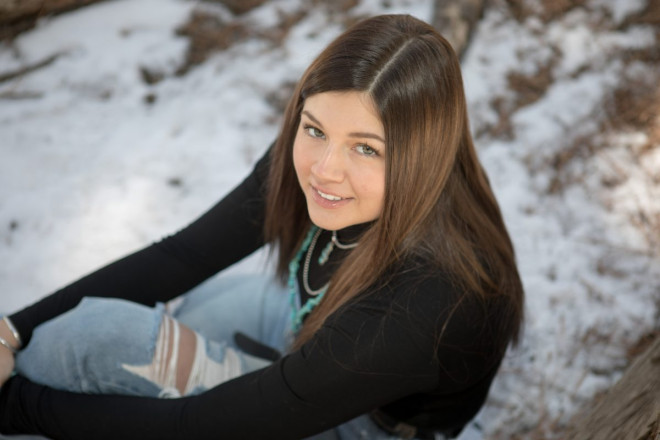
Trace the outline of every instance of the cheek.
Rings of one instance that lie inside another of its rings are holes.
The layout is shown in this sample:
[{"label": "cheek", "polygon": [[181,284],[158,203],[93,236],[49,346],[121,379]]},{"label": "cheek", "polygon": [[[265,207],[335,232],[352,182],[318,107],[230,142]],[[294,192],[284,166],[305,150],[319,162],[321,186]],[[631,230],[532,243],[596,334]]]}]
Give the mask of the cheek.
[{"label": "cheek", "polygon": [[368,201],[371,207],[381,209],[384,203],[385,185],[385,168],[377,167],[366,172],[363,172],[359,179],[360,185],[359,184],[360,191],[365,199]]},{"label": "cheek", "polygon": [[299,179],[305,174],[305,168],[306,170],[305,162],[305,158],[302,153],[303,149],[301,147],[298,137],[294,140],[293,153],[293,164],[297,175]]},{"label": "cheek", "polygon": [[385,191],[384,173],[378,177],[380,178],[374,192],[374,203],[377,204],[379,213],[382,209],[384,205]]}]

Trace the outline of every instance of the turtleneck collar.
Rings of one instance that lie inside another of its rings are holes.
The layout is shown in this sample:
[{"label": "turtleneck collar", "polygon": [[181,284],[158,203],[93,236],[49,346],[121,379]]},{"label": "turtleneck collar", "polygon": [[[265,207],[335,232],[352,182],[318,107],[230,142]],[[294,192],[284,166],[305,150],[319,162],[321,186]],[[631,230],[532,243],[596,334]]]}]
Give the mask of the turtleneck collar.
[{"label": "turtleneck collar", "polygon": [[337,237],[342,244],[349,244],[353,243],[358,240],[361,235],[374,224],[373,220],[372,222],[363,223],[349,226],[345,228],[336,231],[337,233]]}]

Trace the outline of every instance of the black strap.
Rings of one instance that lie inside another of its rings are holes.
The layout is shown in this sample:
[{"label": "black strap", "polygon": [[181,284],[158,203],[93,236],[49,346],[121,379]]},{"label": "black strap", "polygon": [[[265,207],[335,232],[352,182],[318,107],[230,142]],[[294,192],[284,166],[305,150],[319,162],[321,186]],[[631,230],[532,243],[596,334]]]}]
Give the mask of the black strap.
[{"label": "black strap", "polygon": [[274,362],[281,358],[281,353],[277,350],[250,337],[241,332],[236,332],[234,335],[234,340],[237,347],[238,348],[245,353],[256,357]]}]

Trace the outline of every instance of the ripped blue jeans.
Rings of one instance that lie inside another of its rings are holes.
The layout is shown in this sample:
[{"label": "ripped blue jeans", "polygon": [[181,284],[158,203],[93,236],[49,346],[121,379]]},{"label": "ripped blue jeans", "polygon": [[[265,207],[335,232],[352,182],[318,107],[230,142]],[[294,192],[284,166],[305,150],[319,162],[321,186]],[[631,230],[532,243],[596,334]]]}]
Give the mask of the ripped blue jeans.
[{"label": "ripped blue jeans", "polygon": [[[16,356],[16,369],[18,373],[38,383],[69,391],[100,394],[107,393],[157,397],[164,395],[162,387],[135,372],[152,361],[163,316],[169,313],[164,303],[151,308],[123,300],[91,297],[85,299],[75,308],[37,327],[28,346]],[[201,335],[208,357],[219,363],[224,362],[229,353],[239,360],[241,374],[263,367],[266,363],[242,352],[234,343],[234,333],[239,331],[258,341],[284,353],[292,338],[289,316],[288,290],[270,278],[250,276],[220,277],[213,278],[187,293],[171,313],[173,318]],[[366,414],[341,425],[330,431],[310,437],[317,440],[391,439],[395,438],[379,429]],[[199,387],[193,394],[206,390]]]}]

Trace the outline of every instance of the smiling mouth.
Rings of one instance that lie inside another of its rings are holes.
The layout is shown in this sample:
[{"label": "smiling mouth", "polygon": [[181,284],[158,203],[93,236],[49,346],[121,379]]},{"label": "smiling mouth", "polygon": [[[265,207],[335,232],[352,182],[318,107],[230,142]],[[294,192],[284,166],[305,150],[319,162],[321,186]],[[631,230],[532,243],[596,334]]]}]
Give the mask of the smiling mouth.
[{"label": "smiling mouth", "polygon": [[342,198],[337,196],[335,196],[328,194],[324,193],[321,191],[317,189],[317,193],[323,198],[327,200],[333,201],[337,201],[342,200]]},{"label": "smiling mouth", "polygon": [[342,197],[330,194],[325,193],[313,186],[312,185],[313,190],[322,198],[329,201],[335,202],[344,200],[348,200],[346,198],[342,198]]}]

